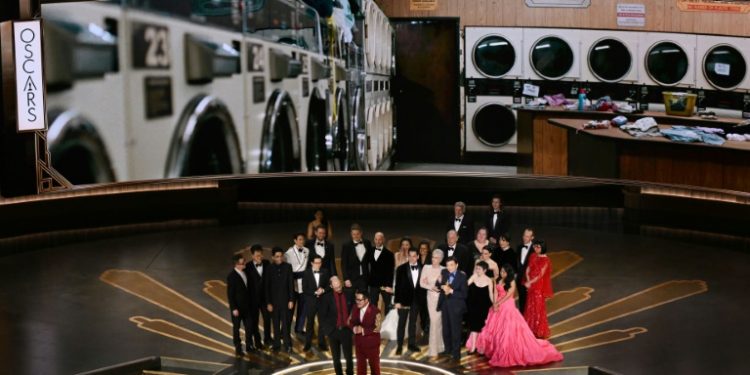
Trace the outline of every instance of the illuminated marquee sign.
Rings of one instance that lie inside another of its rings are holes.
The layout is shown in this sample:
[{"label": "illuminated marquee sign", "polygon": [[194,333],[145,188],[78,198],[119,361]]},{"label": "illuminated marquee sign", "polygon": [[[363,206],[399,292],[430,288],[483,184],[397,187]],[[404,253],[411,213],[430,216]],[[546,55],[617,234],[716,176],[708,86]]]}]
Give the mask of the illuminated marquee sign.
[{"label": "illuminated marquee sign", "polygon": [[38,131],[46,129],[46,111],[42,49],[41,21],[35,20],[33,21],[25,21],[13,22],[12,26],[14,63],[12,69],[14,74],[11,75],[11,80],[15,79],[15,106],[18,132]]}]

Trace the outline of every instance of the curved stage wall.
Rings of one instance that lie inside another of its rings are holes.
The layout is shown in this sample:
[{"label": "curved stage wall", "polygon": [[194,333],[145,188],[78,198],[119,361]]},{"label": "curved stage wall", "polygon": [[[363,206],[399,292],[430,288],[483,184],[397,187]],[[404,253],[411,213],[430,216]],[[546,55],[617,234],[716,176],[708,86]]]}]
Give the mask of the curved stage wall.
[{"label": "curved stage wall", "polygon": [[450,215],[453,202],[462,199],[469,207],[469,213],[482,214],[493,193],[500,193],[515,223],[532,222],[538,224],[668,236],[695,241],[709,241],[749,249],[747,231],[750,220],[750,194],[718,190],[589,178],[410,171],[406,172],[287,173],[244,176],[226,176],[124,183],[98,186],[81,187],[65,192],[0,200],[0,254],[56,244],[131,233],[179,227],[292,220],[308,220],[314,207],[324,207],[332,216],[356,219],[360,217],[378,218],[396,215],[411,217],[441,217]]}]

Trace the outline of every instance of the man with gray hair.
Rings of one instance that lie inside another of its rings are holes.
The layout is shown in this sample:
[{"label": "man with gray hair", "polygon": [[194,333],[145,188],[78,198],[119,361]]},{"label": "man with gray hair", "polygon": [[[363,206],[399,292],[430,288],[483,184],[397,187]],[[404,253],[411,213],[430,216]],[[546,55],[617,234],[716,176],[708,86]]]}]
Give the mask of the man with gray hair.
[{"label": "man with gray hair", "polygon": [[459,201],[454,204],[454,214],[445,229],[446,230],[455,230],[458,235],[458,242],[464,244],[470,243],[474,238],[474,224],[471,218],[465,214],[466,207],[465,202]]},{"label": "man with gray hair", "polygon": [[337,276],[330,277],[331,292],[322,295],[319,308],[320,318],[319,317],[320,328],[319,333],[327,337],[332,356],[334,368],[337,375],[344,375],[341,363],[341,355],[343,354],[346,364],[346,375],[352,375],[354,370],[352,350],[353,346],[353,333],[350,327],[350,311],[347,305],[342,283]]}]

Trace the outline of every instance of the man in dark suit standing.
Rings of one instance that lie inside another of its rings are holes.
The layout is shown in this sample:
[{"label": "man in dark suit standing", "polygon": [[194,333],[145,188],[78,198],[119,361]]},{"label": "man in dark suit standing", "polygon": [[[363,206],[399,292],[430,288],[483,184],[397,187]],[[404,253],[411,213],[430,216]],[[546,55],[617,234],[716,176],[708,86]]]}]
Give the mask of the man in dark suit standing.
[{"label": "man in dark suit standing", "polygon": [[319,350],[327,350],[324,337],[320,331],[319,302],[322,295],[330,291],[329,283],[330,275],[327,270],[322,269],[322,258],[315,254],[311,258],[310,266],[305,272],[303,278],[303,291],[307,315],[306,320],[306,342],[304,347],[304,351],[309,351],[311,347],[314,327],[314,322],[317,315],[319,319],[318,342]]},{"label": "man in dark suit standing", "polygon": [[271,315],[274,334],[274,339],[273,350],[276,351],[281,348],[281,340],[283,335],[285,352],[291,353],[292,347],[290,330],[291,322],[290,316],[294,307],[294,283],[291,266],[284,261],[284,250],[278,246],[273,248],[272,253],[272,258],[273,262],[269,267],[265,281],[265,292],[267,309]]},{"label": "man in dark suit standing", "polygon": [[484,224],[488,231],[488,238],[490,243],[497,246],[501,235],[508,232],[510,220],[507,214],[503,209],[502,202],[502,198],[497,194],[492,197],[490,209],[485,219],[485,224]]},{"label": "man in dark suit standing", "polygon": [[[264,332],[264,340],[265,345],[271,345],[271,321],[267,306],[264,287],[265,274],[269,268],[270,264],[268,260],[263,259],[263,247],[259,244],[253,244],[251,248],[252,261],[246,265],[245,272],[251,282],[254,300],[255,300],[251,310],[251,318],[254,323],[258,325],[260,316],[262,315]],[[255,328],[254,333],[255,347],[263,350],[264,346],[261,342],[259,330]]]},{"label": "man in dark suit standing", "polygon": [[454,215],[446,227],[446,231],[452,229],[456,231],[458,235],[458,243],[467,244],[474,239],[474,224],[470,217],[465,214],[466,208],[465,204],[460,201],[454,204]]},{"label": "man in dark suit standing", "polygon": [[352,224],[350,232],[351,240],[342,246],[341,260],[341,264],[345,290],[349,307],[354,303],[354,292],[358,290],[367,290],[370,271],[370,261],[373,250],[370,241],[363,239],[361,227],[357,224]]},{"label": "man in dark suit standing", "polygon": [[251,286],[247,277],[244,271],[245,267],[245,261],[242,254],[235,254],[232,259],[234,266],[233,270],[227,275],[227,294],[229,306],[231,314],[233,338],[236,356],[241,357],[245,354],[242,349],[240,334],[240,324],[244,325],[246,333],[245,344],[248,352],[256,350],[251,342],[252,333],[257,329],[257,325],[254,325],[250,315],[251,309]]},{"label": "man in dark suit standing", "polygon": [[438,309],[442,312],[443,336],[445,350],[442,354],[451,355],[456,362],[460,361],[461,339],[461,328],[463,316],[467,309],[466,303],[467,293],[467,278],[466,274],[459,270],[457,261],[455,257],[449,257],[446,262],[446,269],[441,271],[441,276],[438,282],[438,286],[441,290],[441,294],[438,301]]},{"label": "man in dark suit standing", "polygon": [[516,282],[518,294],[519,311],[523,314],[525,309],[527,290],[523,282],[526,272],[526,268],[528,264],[528,260],[530,255],[533,251],[531,247],[534,239],[534,231],[530,228],[526,228],[523,233],[523,244],[519,245],[517,250],[518,260],[516,269],[518,270],[517,275]]},{"label": "man in dark suit standing", "polygon": [[471,256],[467,247],[464,245],[458,242],[458,236],[456,231],[452,229],[447,231],[446,239],[446,243],[438,246],[439,249],[443,250],[445,257],[441,264],[441,265],[446,266],[446,262],[447,258],[452,257],[456,258],[460,268],[468,276],[472,274],[474,266]]},{"label": "man in dark suit standing", "polygon": [[407,319],[408,317],[408,350],[415,352],[421,351],[416,344],[416,321],[421,307],[420,302],[423,296],[426,292],[419,284],[421,277],[422,266],[419,262],[418,250],[413,248],[408,251],[408,261],[397,268],[396,272],[395,295],[395,307],[398,312],[397,343],[396,355],[401,355],[404,338],[404,332],[406,328]]},{"label": "man in dark suit standing", "polygon": [[334,244],[329,241],[327,237],[327,228],[324,226],[318,226],[315,230],[315,238],[305,242],[305,247],[310,250],[311,254],[316,254],[322,258],[322,263],[321,270],[327,270],[330,276],[337,275],[337,270],[335,262],[335,255]]},{"label": "man in dark suit standing", "polygon": [[394,254],[385,247],[385,238],[383,232],[377,232],[374,237],[374,248],[370,262],[371,267],[370,271],[369,288],[373,305],[378,306],[380,296],[382,296],[384,304],[384,315],[387,315],[390,308],[391,301],[393,280],[395,264]]},{"label": "man in dark suit standing", "polygon": [[319,334],[326,335],[331,350],[335,372],[338,375],[343,375],[341,363],[341,353],[343,352],[346,363],[346,375],[353,375],[353,359],[352,355],[353,343],[353,336],[351,328],[349,326],[349,311],[343,290],[343,286],[340,280],[336,275],[330,278],[330,284],[332,292],[323,294],[320,299],[319,314],[319,321],[320,327]]}]

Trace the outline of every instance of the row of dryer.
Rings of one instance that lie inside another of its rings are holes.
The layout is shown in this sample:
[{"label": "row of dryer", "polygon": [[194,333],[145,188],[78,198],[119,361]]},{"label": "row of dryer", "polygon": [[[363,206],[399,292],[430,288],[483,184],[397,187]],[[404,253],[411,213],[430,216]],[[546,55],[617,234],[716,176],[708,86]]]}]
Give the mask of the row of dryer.
[{"label": "row of dryer", "polygon": [[364,74],[364,67],[349,67],[341,47],[336,53],[323,48],[320,19],[314,10],[298,0],[274,0],[255,2],[232,0],[206,7],[199,2],[146,2],[136,1],[46,4],[41,8],[45,27],[45,49],[48,95],[49,145],[54,167],[75,183],[93,183],[216,174],[367,169],[378,167],[367,162],[372,151],[361,140],[361,134],[369,134],[376,125],[363,121],[354,126],[355,111],[366,113],[364,105],[354,106],[350,92],[358,90],[350,79]]},{"label": "row of dryer", "polygon": [[[750,88],[750,77],[747,73],[747,63],[750,59],[750,39],[737,37],[650,32],[574,29],[478,27],[465,27],[464,61],[466,82],[505,80],[538,81],[567,81],[664,87],[672,87],[676,90],[703,89],[725,92],[747,92]],[[467,95],[466,110],[467,128],[465,136],[465,152],[515,152],[515,112],[510,107],[513,102],[511,95],[491,96],[481,92]]]}]

